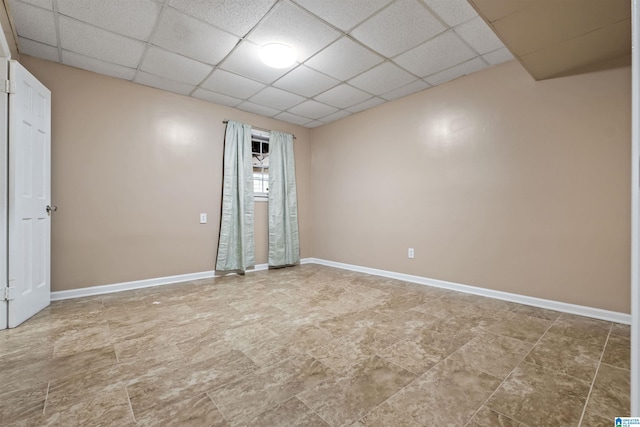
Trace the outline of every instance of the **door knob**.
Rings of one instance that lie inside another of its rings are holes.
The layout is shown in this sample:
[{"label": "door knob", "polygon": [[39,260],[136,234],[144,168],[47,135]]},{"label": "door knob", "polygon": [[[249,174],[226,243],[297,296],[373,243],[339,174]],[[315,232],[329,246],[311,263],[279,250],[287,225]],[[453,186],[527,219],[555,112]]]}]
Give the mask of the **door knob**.
[{"label": "door knob", "polygon": [[56,212],[57,210],[57,206],[54,205],[54,206],[47,205],[46,208],[47,213],[50,214],[52,213],[50,212]]}]

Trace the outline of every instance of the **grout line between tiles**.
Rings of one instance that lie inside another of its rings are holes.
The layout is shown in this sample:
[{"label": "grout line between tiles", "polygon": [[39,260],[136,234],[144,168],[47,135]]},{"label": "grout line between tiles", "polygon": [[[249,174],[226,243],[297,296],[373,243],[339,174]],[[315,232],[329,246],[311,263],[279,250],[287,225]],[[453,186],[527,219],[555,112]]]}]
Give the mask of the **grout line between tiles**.
[{"label": "grout line between tiles", "polygon": [[590,399],[600,367],[602,363],[602,360],[604,356],[613,327],[613,323],[611,323],[607,337],[607,338],[603,347],[599,361],[590,386],[589,392],[585,401],[581,416],[578,425],[578,427],[582,425],[583,420],[586,413],[586,409]]},{"label": "grout line between tiles", "polygon": [[134,422],[137,423],[134,412],[133,410],[131,401],[126,384],[125,383],[124,387],[128,402],[132,417]]},{"label": "grout line between tiles", "polygon": [[[548,332],[555,323],[557,321],[553,321],[544,332],[532,346],[530,350],[521,358],[515,366],[509,373],[495,389],[491,394],[478,408],[465,424],[467,427],[469,424],[478,413],[504,384],[506,381],[512,374],[515,370],[520,365],[539,343],[542,339]],[[509,418],[522,423],[522,421],[516,419],[509,415]]]},{"label": "grout line between tiles", "polygon": [[[391,395],[386,399],[377,405],[361,417],[358,421],[362,420],[368,415],[386,403],[392,398],[403,390],[411,385],[415,381],[428,373],[445,360],[445,358],[435,364],[423,373],[418,375],[410,370],[406,369],[387,359],[379,356],[376,351],[376,355],[387,362],[415,375],[417,376],[411,381]],[[389,403],[389,406],[391,406],[398,411],[405,414],[417,422],[417,421],[412,415],[405,411]]]},{"label": "grout line between tiles", "polygon": [[222,411],[208,391],[205,393],[216,408],[222,417],[226,422],[229,425],[231,425],[230,421],[227,418]]},{"label": "grout line between tiles", "polygon": [[45,398],[45,400],[42,413],[43,417],[45,414],[46,408],[48,400],[48,396],[50,388],[51,381],[49,381],[48,384],[46,393]]}]

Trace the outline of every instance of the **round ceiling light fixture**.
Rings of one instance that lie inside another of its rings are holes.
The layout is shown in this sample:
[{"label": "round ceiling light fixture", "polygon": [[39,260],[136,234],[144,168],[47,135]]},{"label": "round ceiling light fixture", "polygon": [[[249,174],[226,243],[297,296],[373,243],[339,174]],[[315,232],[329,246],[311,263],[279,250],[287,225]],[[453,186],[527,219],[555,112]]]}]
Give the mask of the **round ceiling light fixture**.
[{"label": "round ceiling light fixture", "polygon": [[260,60],[268,66],[274,68],[287,68],[294,64],[296,60],[296,52],[291,46],[280,43],[270,43],[263,46],[260,51]]}]

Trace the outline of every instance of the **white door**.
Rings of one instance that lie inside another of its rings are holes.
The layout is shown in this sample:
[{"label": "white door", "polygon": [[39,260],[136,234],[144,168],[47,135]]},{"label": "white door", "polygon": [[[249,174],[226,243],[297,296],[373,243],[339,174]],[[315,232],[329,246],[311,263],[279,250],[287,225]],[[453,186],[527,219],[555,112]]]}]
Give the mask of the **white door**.
[{"label": "white door", "polygon": [[50,179],[51,139],[50,131],[51,95],[49,90],[16,61],[9,60],[9,71],[11,86],[9,97],[9,149],[8,252],[8,281],[11,294],[8,303],[8,327],[12,329],[50,304],[50,241],[51,219],[49,209],[51,192]]}]

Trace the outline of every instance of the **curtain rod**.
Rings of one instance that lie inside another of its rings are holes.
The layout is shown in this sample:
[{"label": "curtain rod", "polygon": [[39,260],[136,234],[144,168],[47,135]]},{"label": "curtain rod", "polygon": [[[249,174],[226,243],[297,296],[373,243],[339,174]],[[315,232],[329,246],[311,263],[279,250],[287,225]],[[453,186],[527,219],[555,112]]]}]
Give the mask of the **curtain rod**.
[{"label": "curtain rod", "polygon": [[[262,131],[270,132],[272,130],[263,128],[252,126],[253,129],[256,129]],[[223,124],[227,124],[229,121],[228,119],[224,119],[222,122]],[[297,139],[295,135],[293,134],[292,133],[293,139]]]}]

